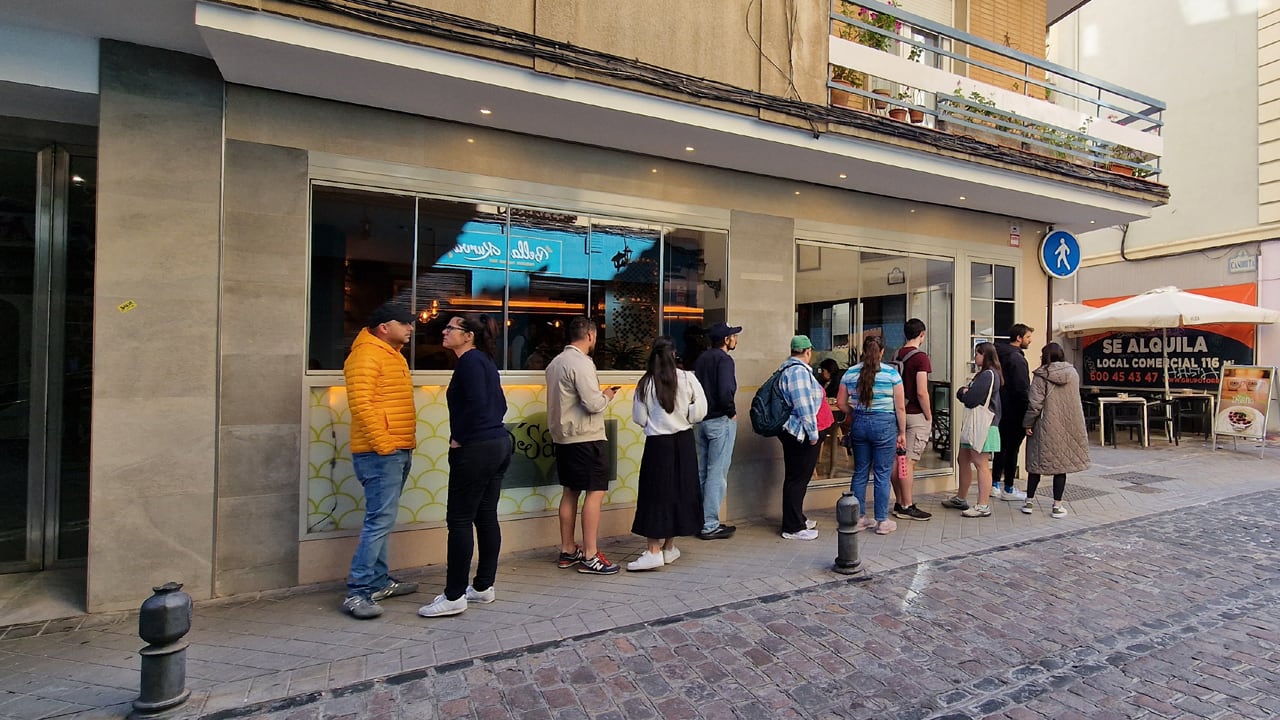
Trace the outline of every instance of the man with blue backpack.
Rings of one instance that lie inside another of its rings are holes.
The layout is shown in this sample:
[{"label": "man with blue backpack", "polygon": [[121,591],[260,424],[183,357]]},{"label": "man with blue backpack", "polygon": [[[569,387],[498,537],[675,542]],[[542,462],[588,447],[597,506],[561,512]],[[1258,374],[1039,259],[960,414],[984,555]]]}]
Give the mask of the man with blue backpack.
[{"label": "man with blue backpack", "polygon": [[[808,485],[818,461],[823,431],[819,429],[818,416],[820,409],[826,407],[825,391],[816,378],[810,366],[813,345],[809,337],[796,334],[790,343],[791,354],[771,380],[776,387],[782,403],[774,403],[774,407],[790,405],[790,411],[781,427],[776,433],[782,445],[784,460],[784,477],[782,491],[782,515],[781,536],[789,540],[815,540],[818,535],[815,522],[808,519],[802,511]],[[757,423],[757,403],[753,402],[752,415],[753,425],[759,433],[761,429]]]}]

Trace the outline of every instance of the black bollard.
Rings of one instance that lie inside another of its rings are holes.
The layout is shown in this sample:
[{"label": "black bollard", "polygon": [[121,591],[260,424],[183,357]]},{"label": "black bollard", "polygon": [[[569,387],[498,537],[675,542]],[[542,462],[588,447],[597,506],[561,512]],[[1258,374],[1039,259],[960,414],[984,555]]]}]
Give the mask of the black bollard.
[{"label": "black bollard", "polygon": [[860,513],[860,503],[852,492],[844,492],[836,505],[838,553],[833,566],[835,572],[848,575],[858,574],[862,571],[858,545],[858,529],[857,524]]},{"label": "black bollard", "polygon": [[146,717],[156,715],[182,704],[189,698],[190,691],[185,688],[186,654],[188,643],[180,639],[190,630],[192,617],[192,601],[189,595],[181,591],[182,583],[170,582],[152,589],[156,593],[142,604],[139,615],[139,635],[149,645],[140,651],[141,659],[140,695],[133,703],[135,717]]}]

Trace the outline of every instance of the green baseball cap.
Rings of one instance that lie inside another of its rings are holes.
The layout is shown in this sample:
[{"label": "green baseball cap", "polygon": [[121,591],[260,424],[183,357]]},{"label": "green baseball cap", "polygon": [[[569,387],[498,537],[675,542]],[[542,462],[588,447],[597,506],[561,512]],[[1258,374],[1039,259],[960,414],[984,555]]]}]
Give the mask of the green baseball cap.
[{"label": "green baseball cap", "polygon": [[797,335],[792,338],[790,347],[792,352],[799,352],[814,347],[809,337],[805,335]]}]

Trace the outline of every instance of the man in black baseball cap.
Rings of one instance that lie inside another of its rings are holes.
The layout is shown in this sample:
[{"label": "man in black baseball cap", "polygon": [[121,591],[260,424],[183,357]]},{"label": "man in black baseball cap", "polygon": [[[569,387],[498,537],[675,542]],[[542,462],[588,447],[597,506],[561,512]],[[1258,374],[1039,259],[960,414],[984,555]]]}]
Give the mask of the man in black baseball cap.
[{"label": "man in black baseball cap", "polygon": [[724,539],[732,536],[737,528],[719,523],[719,515],[727,484],[727,472],[732,456],[737,431],[735,397],[737,387],[734,361],[727,353],[737,347],[737,336],[743,329],[739,326],[730,326],[724,322],[718,322],[707,332],[712,348],[698,356],[694,371],[708,399],[708,411],[704,420],[696,425],[695,432],[699,447],[699,473],[703,498],[704,525],[698,537],[705,540]]}]

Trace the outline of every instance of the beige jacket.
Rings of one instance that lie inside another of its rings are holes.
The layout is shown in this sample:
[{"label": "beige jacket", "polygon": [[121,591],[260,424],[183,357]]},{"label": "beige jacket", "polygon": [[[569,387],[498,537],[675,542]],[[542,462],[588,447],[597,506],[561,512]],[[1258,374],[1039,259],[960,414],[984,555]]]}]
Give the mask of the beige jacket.
[{"label": "beige jacket", "polygon": [[592,359],[570,344],[546,368],[548,426],[553,442],[559,444],[571,444],[594,441],[606,440],[604,415],[609,399],[601,390]]}]

